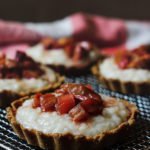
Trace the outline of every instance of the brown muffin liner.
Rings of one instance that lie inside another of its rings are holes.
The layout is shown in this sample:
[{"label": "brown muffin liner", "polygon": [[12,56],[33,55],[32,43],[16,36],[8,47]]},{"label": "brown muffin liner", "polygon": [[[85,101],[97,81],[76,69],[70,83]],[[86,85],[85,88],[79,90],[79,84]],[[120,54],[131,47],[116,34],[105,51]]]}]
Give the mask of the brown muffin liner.
[{"label": "brown muffin liner", "polygon": [[129,94],[133,94],[146,95],[150,94],[150,82],[125,82],[115,79],[109,79],[104,77],[101,73],[99,69],[99,67],[98,67],[101,62],[98,63],[98,64],[92,67],[92,72],[104,86],[113,91],[122,92],[120,93]]},{"label": "brown muffin liner", "polygon": [[95,136],[77,136],[70,133],[62,134],[45,134],[39,131],[26,129],[20,124],[16,121],[16,112],[17,110],[28,97],[24,97],[26,98],[23,98],[13,102],[10,107],[7,108],[7,117],[13,129],[17,134],[19,137],[27,141],[27,143],[33,145],[38,146],[44,149],[61,150],[67,150],[65,149],[72,150],[92,150],[103,149],[112,145],[117,142],[122,141],[130,131],[135,123],[135,121],[136,115],[138,111],[136,106],[126,101],[122,101],[129,111],[130,113],[128,119],[117,127],[104,133],[98,134]]},{"label": "brown muffin liner", "polygon": [[6,90],[0,92],[0,107],[6,107],[13,101],[21,97],[28,96],[26,95],[31,95],[35,93],[39,93],[37,92],[43,93],[49,91],[53,91],[61,85],[64,81],[64,77],[59,75],[59,74],[56,73],[56,81],[57,82],[51,83],[43,88],[36,90],[32,91],[28,93],[21,92],[19,93]]}]

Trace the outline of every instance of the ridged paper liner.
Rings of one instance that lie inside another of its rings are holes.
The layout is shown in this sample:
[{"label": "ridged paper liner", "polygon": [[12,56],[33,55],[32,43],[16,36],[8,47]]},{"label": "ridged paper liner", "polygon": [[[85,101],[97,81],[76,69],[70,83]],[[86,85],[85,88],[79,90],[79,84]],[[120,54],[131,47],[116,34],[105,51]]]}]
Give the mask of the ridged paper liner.
[{"label": "ridged paper liner", "polygon": [[7,117],[13,129],[17,134],[19,137],[27,141],[27,143],[33,145],[38,146],[44,149],[61,150],[67,150],[65,149],[72,150],[93,150],[102,149],[110,146],[117,142],[121,141],[125,138],[127,134],[129,134],[132,127],[135,123],[135,120],[137,112],[137,108],[135,105],[123,100],[122,101],[127,108],[130,112],[129,114],[128,120],[122,123],[117,127],[116,128],[100,134],[98,134],[95,136],[80,136],[74,135],[70,133],[62,134],[45,134],[39,131],[26,129],[20,124],[16,121],[16,112],[19,106],[21,106],[24,101],[30,97],[26,97],[24,98],[23,98],[13,102],[10,107],[7,108]]},{"label": "ridged paper liner", "polygon": [[28,93],[21,92],[21,93],[14,92],[6,90],[1,91],[0,94],[0,107],[5,107],[9,105],[10,103],[16,99],[20,98],[21,97],[28,96],[26,95],[31,95],[35,93],[41,92],[42,93],[49,91],[53,91],[61,85],[64,81],[64,77],[59,75],[59,74],[56,73],[55,76],[56,74],[56,80],[53,84],[53,82],[46,86],[37,90],[32,91]]},{"label": "ridged paper liner", "polygon": [[92,72],[104,86],[113,91],[122,92],[120,93],[129,94],[134,94],[145,95],[150,94],[150,82],[131,82],[125,81],[125,82],[115,79],[109,79],[104,77],[101,73],[99,69],[99,65],[101,62],[98,63],[98,64],[92,67]]}]

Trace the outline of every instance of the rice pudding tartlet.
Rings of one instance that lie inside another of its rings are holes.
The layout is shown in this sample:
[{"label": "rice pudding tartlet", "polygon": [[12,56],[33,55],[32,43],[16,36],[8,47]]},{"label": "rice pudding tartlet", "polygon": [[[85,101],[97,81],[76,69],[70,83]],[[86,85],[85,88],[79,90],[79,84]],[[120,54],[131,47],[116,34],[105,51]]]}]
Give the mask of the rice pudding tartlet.
[{"label": "rice pudding tartlet", "polygon": [[143,46],[131,51],[118,51],[113,57],[107,58],[106,58],[101,61],[95,66],[92,69],[92,71],[105,86],[111,90],[121,92],[127,94],[135,94],[146,95],[150,94],[150,46]]},{"label": "rice pudding tartlet", "polygon": [[88,71],[89,71],[90,67],[97,61],[99,57],[99,53],[96,47],[91,43],[87,41],[83,41],[79,42],[76,41],[71,38],[63,38],[56,40],[48,38],[43,40],[38,44],[37,45],[30,48],[26,51],[26,54],[31,57],[36,61],[40,63],[51,67],[57,71],[61,73],[69,75],[76,74],[82,74]]},{"label": "rice pudding tartlet", "polygon": [[54,70],[43,65],[41,65],[34,61],[29,57],[25,54],[21,52],[17,52],[15,60],[7,59],[5,55],[1,55],[0,60],[0,107],[4,107],[11,103],[11,102],[17,98],[28,95],[38,92],[42,92],[50,90],[54,90],[59,86],[60,86],[64,79],[65,78],[61,76],[53,71]]},{"label": "rice pudding tartlet", "polygon": [[21,138],[27,141],[27,143],[38,146],[44,149],[64,150],[67,149],[71,150],[75,149],[80,150],[86,149],[91,150],[102,149],[108,147],[113,144],[123,139],[135,123],[136,116],[137,112],[137,107],[133,104],[123,100],[119,100],[112,98],[100,95],[94,92],[90,85],[86,85],[69,83],[71,84],[65,84],[63,85],[52,93],[48,93],[44,94],[38,93],[30,97],[25,97],[15,101],[7,109],[7,117],[13,129],[17,134]]}]

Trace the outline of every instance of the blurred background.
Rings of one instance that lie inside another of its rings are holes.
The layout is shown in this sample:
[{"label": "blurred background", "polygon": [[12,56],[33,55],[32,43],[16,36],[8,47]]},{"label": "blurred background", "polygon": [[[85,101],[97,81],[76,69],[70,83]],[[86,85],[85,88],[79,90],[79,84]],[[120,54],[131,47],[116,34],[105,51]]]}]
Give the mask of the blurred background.
[{"label": "blurred background", "polygon": [[38,22],[51,21],[59,19],[76,12],[85,12],[89,13],[102,15],[110,17],[114,17],[126,19],[146,20],[150,20],[149,6],[150,8],[150,0],[0,0],[0,17],[1,19],[10,20],[23,21],[21,22],[31,21]]}]

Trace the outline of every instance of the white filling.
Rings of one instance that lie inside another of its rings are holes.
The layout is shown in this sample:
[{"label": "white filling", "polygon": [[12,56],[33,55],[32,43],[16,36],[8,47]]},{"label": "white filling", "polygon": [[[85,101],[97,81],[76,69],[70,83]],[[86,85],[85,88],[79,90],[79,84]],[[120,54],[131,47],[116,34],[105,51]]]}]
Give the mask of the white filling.
[{"label": "white filling", "polygon": [[93,61],[94,60],[98,57],[96,53],[95,52],[91,50],[90,55],[90,60],[89,59],[85,60],[82,60],[80,61],[76,64],[67,56],[64,50],[60,48],[61,49],[54,49],[48,50],[44,50],[44,46],[41,44],[39,44],[35,46],[30,48],[26,51],[26,54],[34,59],[34,60],[43,64],[48,64],[63,65],[67,67],[73,66],[74,65],[81,64],[85,63],[91,60]]},{"label": "white filling", "polygon": [[103,109],[102,115],[94,116],[90,121],[90,122],[77,123],[73,122],[71,118],[68,114],[62,115],[57,114],[57,112],[41,112],[40,108],[33,109],[32,106],[33,99],[28,99],[30,100],[25,101],[21,107],[17,110],[16,117],[17,121],[24,127],[28,129],[34,129],[38,131],[40,131],[46,134],[51,133],[71,133],[75,135],[93,136],[98,134],[112,129],[116,127],[127,119],[129,113],[127,109],[122,102],[118,102],[118,105],[112,107],[106,108]]},{"label": "white filling", "polygon": [[107,58],[109,59],[105,59],[102,64],[99,65],[99,69],[101,74],[106,78],[111,79],[115,79],[123,81],[140,82],[150,82],[150,72],[149,70],[139,69],[120,69],[115,63],[113,58]]},{"label": "white filling", "polygon": [[51,83],[55,81],[56,79],[55,73],[50,69],[46,68],[48,69],[45,69],[45,71],[46,73],[42,76],[38,78],[34,79],[36,78],[27,79],[23,78],[24,79],[0,79],[0,91],[7,90],[15,92],[23,92],[28,93],[32,91],[33,93],[35,89],[36,90],[37,90],[46,86]]},{"label": "white filling", "polygon": [[69,66],[73,65],[73,64],[72,60],[68,58],[68,57],[65,53],[63,49],[56,49],[48,50],[44,50],[44,46],[41,44],[39,44],[37,45],[33,47],[32,47],[26,51],[27,55],[33,58],[35,61],[40,62],[44,64],[57,64],[55,65],[60,64],[65,66]]}]

